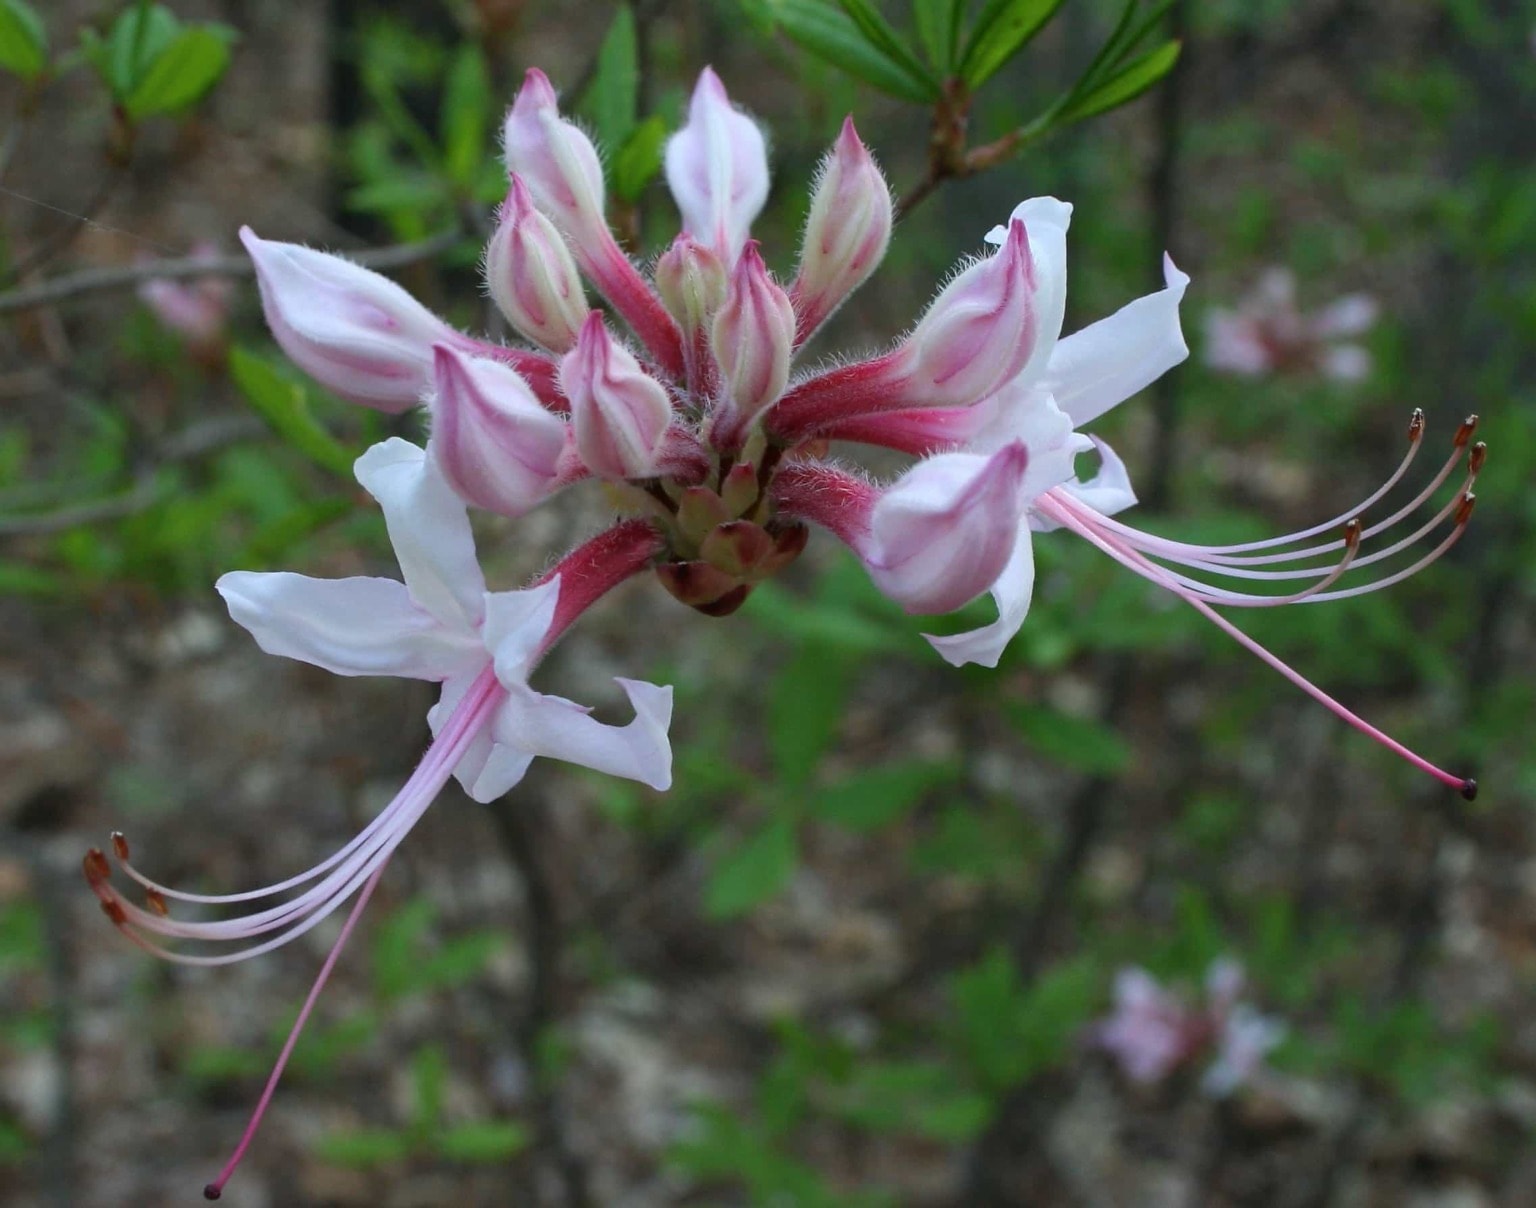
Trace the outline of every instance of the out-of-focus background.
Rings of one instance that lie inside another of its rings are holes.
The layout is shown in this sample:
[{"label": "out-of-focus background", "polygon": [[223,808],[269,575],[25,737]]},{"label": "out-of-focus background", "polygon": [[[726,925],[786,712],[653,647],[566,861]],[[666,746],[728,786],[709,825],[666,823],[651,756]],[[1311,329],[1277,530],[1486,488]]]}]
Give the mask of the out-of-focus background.
[{"label": "out-of-focus background", "polygon": [[[945,183],[899,225],[888,261],[812,352],[875,348],[908,326],[946,272],[1026,195],[1072,200],[1070,330],[1157,286],[1164,246],[1194,279],[1184,307],[1191,361],[1096,427],[1126,456],[1144,502],[1133,519],[1160,533],[1244,541],[1344,513],[1397,465],[1413,407],[1428,414],[1421,482],[1474,410],[1491,449],[1472,528],[1441,563],[1380,595],[1237,617],[1250,632],[1407,744],[1483,783],[1475,805],[1442,790],[1332,718],[1193,614],[1062,533],[1039,538],[1035,610],[998,670],[950,670],[828,539],[730,620],[707,620],[639,581],[585,619],[543,674],[544,688],[611,705],[615,673],[676,684],[677,786],[665,796],[546,763],[496,807],[476,807],[451,787],[401,850],[326,995],[228,1202],[242,1206],[512,1204],[1516,1206],[1536,1203],[1536,852],[1531,845],[1536,677],[1536,6],[1511,0],[1181,0],[1152,35],[1184,39],[1178,69],[1134,104],[1053,133],[987,173]],[[370,440],[420,427],[352,409],[285,375],[247,276],[181,280],[179,292],[86,285],[16,306],[16,293],[147,260],[236,253],[236,228],[346,251],[414,244],[390,274],[466,329],[485,327],[477,232],[505,184],[495,157],[500,114],[532,64],[628,140],[621,217],[652,256],[676,230],[671,201],[644,169],[705,63],[771,131],[774,195],[756,230],[771,266],[789,276],[814,165],[849,111],[901,194],[924,176],[929,113],[864,85],[783,36],[791,0],[638,0],[638,123],[592,101],[625,46],[612,4],[497,0],[172,0],[211,74],[184,96],[137,92],[114,22],[150,6],[90,0],[0,1],[0,1023],[0,1200],[17,1205],[191,1204],[230,1150],[335,926],[266,958],[216,970],[166,968],[130,946],[102,917],[79,872],[82,854],[120,827],[157,880],[214,893],[274,882],[330,853],[392,794],[425,744],[426,685],[334,677],[260,654],[222,612],[211,582],[234,567],[394,575],[382,524],[345,469]],[[1068,0],[1036,39],[976,96],[973,145],[1013,130],[1069,87],[1111,33],[1121,4]],[[478,531],[495,586],[515,586],[603,518],[586,494]],[[1278,1045],[1244,1063],[1242,1021]],[[1236,1060],[1239,1085],[1224,1094],[1211,1067]]]}]

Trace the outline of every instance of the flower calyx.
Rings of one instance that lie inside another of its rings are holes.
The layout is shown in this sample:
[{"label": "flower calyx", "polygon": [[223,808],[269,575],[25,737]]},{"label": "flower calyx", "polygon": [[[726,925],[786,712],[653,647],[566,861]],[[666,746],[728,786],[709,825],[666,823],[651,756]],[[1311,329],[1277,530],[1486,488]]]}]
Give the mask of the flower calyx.
[{"label": "flower calyx", "polygon": [[665,493],[671,508],[664,523],[671,557],[657,565],[657,575],[666,590],[681,602],[708,616],[725,616],[737,611],[757,584],[778,573],[797,558],[808,542],[808,529],[804,524],[774,516],[770,501],[762,489],[760,467],[750,460],[737,462],[719,476],[715,486],[693,485]]}]

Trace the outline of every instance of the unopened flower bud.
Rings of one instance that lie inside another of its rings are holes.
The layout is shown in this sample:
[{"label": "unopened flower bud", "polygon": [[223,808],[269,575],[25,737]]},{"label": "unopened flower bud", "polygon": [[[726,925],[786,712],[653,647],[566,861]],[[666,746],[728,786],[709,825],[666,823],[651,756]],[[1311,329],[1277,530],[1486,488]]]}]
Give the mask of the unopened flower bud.
[{"label": "unopened flower bud", "polygon": [[590,471],[613,481],[656,476],[673,414],[665,388],[643,371],[634,356],[609,336],[599,312],[592,312],[581,329],[575,347],[560,362],[560,383],[570,402],[577,449]]},{"label": "unopened flower bud", "polygon": [[440,344],[435,348],[433,424],[428,450],[448,484],[461,499],[475,506],[514,517],[533,509],[560,485],[562,455],[568,440],[567,423],[545,409],[515,370],[491,360],[467,356]]},{"label": "unopened flower bud", "polygon": [[653,275],[657,290],[668,310],[685,332],[690,334],[706,328],[726,297],[728,277],[723,261],[709,248],[683,233],[657,261]]},{"label": "unopened flower bud", "polygon": [[898,363],[905,391],[931,406],[960,406],[978,402],[1016,375],[1028,361],[1039,331],[1034,300],[1034,275],[1028,238],[1022,220],[1012,220],[1006,241],[996,253],[967,267],[939,294],[901,348]]},{"label": "unopened flower bud", "polygon": [[883,175],[858,136],[851,118],[846,119],[837,141],[820,166],[805,227],[799,272],[791,291],[800,319],[798,339],[802,343],[873,271],[883,257],[889,242],[893,219],[893,202]]},{"label": "unopened flower bud", "polygon": [[604,179],[598,154],[590,139],[576,126],[560,117],[555,91],[542,71],[530,68],[504,124],[505,161],[509,171],[523,178],[536,205],[564,231],[576,239],[608,235],[604,214]]},{"label": "unopened flower bud", "polygon": [[246,226],[239,234],[254,263],[264,311],[274,337],[290,359],[326,387],[348,400],[394,414],[418,405],[431,380],[433,344],[462,342],[463,338],[393,282],[376,273],[338,257],[293,244],[261,240]]},{"label": "unopened flower bud", "polygon": [[488,246],[486,256],[486,281],[492,297],[511,325],[530,340],[554,352],[565,352],[572,346],[588,310],[578,270],[563,237],[551,221],[536,209],[531,193],[520,176],[513,175],[511,192],[501,212],[499,224]]},{"label": "unopened flower bud", "polygon": [[774,282],[760,256],[755,241],[748,242],[730,278],[727,298],[713,321],[711,347],[721,373],[720,435],[728,444],[740,439],[747,425],[780,398],[787,383],[795,328],[795,313],[786,292]]},{"label": "unopened flower bud", "polygon": [[715,251],[727,265],[733,263],[748,235],[751,223],[766,202],[769,184],[765,139],[754,121],[734,108],[717,74],[705,67],[692,94],[687,124],[668,141],[665,154],[666,179],[683,217],[683,230]]},{"label": "unopened flower bud", "polygon": [[868,535],[859,551],[878,587],[911,614],[952,612],[993,585],[1009,560],[1022,516],[1021,488],[1029,456],[1022,443],[1012,443],[989,457],[964,453],[942,454],[919,462],[879,497],[870,514]]}]

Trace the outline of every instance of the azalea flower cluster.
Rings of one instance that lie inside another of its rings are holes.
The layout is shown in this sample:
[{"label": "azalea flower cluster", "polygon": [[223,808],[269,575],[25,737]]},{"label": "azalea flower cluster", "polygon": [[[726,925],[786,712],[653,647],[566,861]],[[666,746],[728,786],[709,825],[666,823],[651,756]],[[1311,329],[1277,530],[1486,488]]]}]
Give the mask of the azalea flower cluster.
[{"label": "azalea flower cluster", "polygon": [[[1213,606],[1269,606],[1349,597],[1372,586],[1335,587],[1343,575],[1392,556],[1448,522],[1450,531],[1417,565],[1442,554],[1466,523],[1480,453],[1466,425],[1447,464],[1410,506],[1369,527],[1356,518],[1403,475],[1344,516],[1268,541],[1208,548],[1160,538],[1110,519],[1136,501],[1123,463],[1106,444],[1079,431],[1187,356],[1178,313],[1189,278],[1167,261],[1164,288],[1063,339],[1069,205],[1049,197],[1027,200],[985,237],[986,253],[962,264],[903,338],[877,355],[804,371],[795,365],[807,343],[882,261],[895,214],[889,187],[850,119],[820,165],[794,275],[785,285],[770,271],[749,231],[770,190],[764,135],[707,69],[665,154],[665,175],[683,220],[681,233],[644,275],[620,247],[605,220],[603,171],[593,142],[561,114],[549,80],[531,70],[504,124],[509,190],[484,257],[488,292],[527,347],[488,342],[455,330],[393,283],[342,258],[244,232],[271,332],[294,362],[342,398],[389,413],[424,408],[430,434],[424,446],[391,438],[358,459],[356,477],[382,508],[404,581],[233,571],[217,584],[233,616],[268,651],[347,675],[397,675],[440,683],[427,755],[393,801],[349,843],[308,871],[266,888],[228,895],[187,894],[149,880],[131,861],[127,840],[114,836],[116,865],[148,895],[143,907],[117,892],[106,852],[88,855],[85,872],[108,914],[134,942],[168,960],[207,965],[243,960],[301,937],[350,900],[352,908],[235,1154],[208,1192],[216,1196],[244,1152],[315,999],[394,850],[451,777],[482,803],[509,791],[537,756],[561,759],[665,789],[671,781],[671,688],[619,679],[635,716],[617,727],[531,685],[542,659],[582,614],[617,585],[646,572],[698,613],[725,616],[802,551],[812,524],[843,540],[886,594],[913,614],[945,613],[990,592],[998,617],[970,632],[928,638],[943,660],[994,666],[1026,618],[1033,588],[1032,534],[1063,527],[1202,612],[1340,715],[1451,786],[1470,787],[1372,729],[1235,629]],[[522,590],[489,591],[477,560],[469,507],[518,518],[558,493],[597,479],[623,514]],[[912,467],[887,484],[826,456],[830,441],[857,442],[912,455]],[[1420,530],[1367,555],[1363,546],[1414,512],[1463,460],[1470,469],[1454,500]],[[217,921],[189,921],[171,913],[170,903],[248,910]],[[1227,579],[1283,584],[1285,594],[1262,595],[1221,585]],[[1422,422],[1415,420],[1408,461],[1421,444]]]},{"label": "azalea flower cluster", "polygon": [[1357,341],[1375,325],[1379,310],[1376,300],[1365,292],[1346,295],[1311,313],[1301,312],[1296,301],[1296,280],[1293,272],[1282,266],[1266,269],[1252,290],[1234,309],[1212,308],[1206,315],[1205,361],[1212,369],[1244,377],[1261,377],[1284,373],[1316,373],[1340,383],[1358,383],[1369,376],[1373,364],[1370,351]]},{"label": "azalea flower cluster", "polygon": [[1286,1026],[1241,1000],[1246,980],[1241,966],[1228,958],[1214,961],[1206,973],[1204,1002],[1192,1004],[1160,983],[1140,966],[1120,970],[1114,984],[1114,1012],[1090,1028],[1087,1039],[1113,1057],[1125,1078],[1144,1087],[1158,1084],[1177,1071],[1210,1057],[1201,1079],[1201,1090],[1214,1097],[1225,1097],[1253,1078],[1263,1066],[1264,1059],[1286,1036]]}]

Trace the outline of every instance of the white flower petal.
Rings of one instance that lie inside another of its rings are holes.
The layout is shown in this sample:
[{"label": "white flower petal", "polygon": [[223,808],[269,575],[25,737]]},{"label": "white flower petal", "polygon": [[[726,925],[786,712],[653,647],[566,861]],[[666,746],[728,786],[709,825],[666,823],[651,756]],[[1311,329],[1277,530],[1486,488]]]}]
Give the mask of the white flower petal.
[{"label": "white flower petal", "polygon": [[660,791],[670,787],[672,755],[667,733],[672,711],[672,688],[620,678],[615,681],[622,687],[635,710],[635,719],[625,726],[608,726],[591,718],[586,708],[563,698],[540,694],[524,686],[509,690],[509,699],[495,717],[494,732],[498,743],[529,755],[555,758],[638,781]]},{"label": "white flower petal", "polygon": [[1021,628],[1029,610],[1035,576],[1030,530],[1021,524],[1010,559],[990,590],[999,614],[994,622],[971,631],[953,635],[924,635],[944,660],[955,667],[973,663],[988,667],[996,667],[1005,648]]},{"label": "white flower petal", "polygon": [[1166,289],[1131,302],[1114,314],[1058,342],[1041,382],[1077,426],[1083,426],[1148,385],[1187,357],[1188,349],[1180,328],[1178,308],[1190,279],[1165,256]]},{"label": "white flower petal", "polygon": [[1322,356],[1322,366],[1325,376],[1336,381],[1351,383],[1363,381],[1370,376],[1373,362],[1370,352],[1362,346],[1355,344],[1343,344],[1328,348]]},{"label": "white flower petal", "polygon": [[530,667],[554,621],[560,593],[560,575],[546,582],[523,590],[486,594],[484,598],[484,645],[493,655],[498,680],[509,690],[526,684]]},{"label": "white flower petal", "polygon": [[454,494],[424,450],[398,437],[370,447],[354,464],[358,480],[381,505],[394,549],[412,599],[446,625],[467,630],[477,629],[481,621],[485,584],[476,556],[465,504]]},{"label": "white flower petal", "polygon": [[328,581],[290,573],[231,572],[221,577],[216,585],[234,620],[251,632],[260,647],[268,653],[303,661],[341,675],[387,675],[430,680],[445,679],[477,661],[483,666],[485,652],[473,633],[448,627],[415,603],[403,584],[389,579],[360,577]]},{"label": "white flower petal", "polygon": [[[522,779],[532,761],[532,756],[496,744],[488,726],[477,731],[455,768],[454,775],[471,798],[483,804],[502,796]],[[457,707],[480,672],[478,668],[444,683],[438,703],[428,712],[428,724],[435,737]]]},{"label": "white flower petal", "polygon": [[1103,515],[1111,515],[1135,505],[1137,500],[1124,463],[1108,444],[1097,438],[1092,438],[1092,443],[1100,458],[1100,467],[1094,477],[1085,482],[1072,481],[1063,485],[1063,490]]},{"label": "white flower petal", "polygon": [[1311,318],[1308,325],[1313,336],[1320,339],[1330,339],[1362,336],[1375,324],[1380,312],[1379,304],[1373,296],[1363,293],[1356,293],[1341,297],[1324,307]]}]

